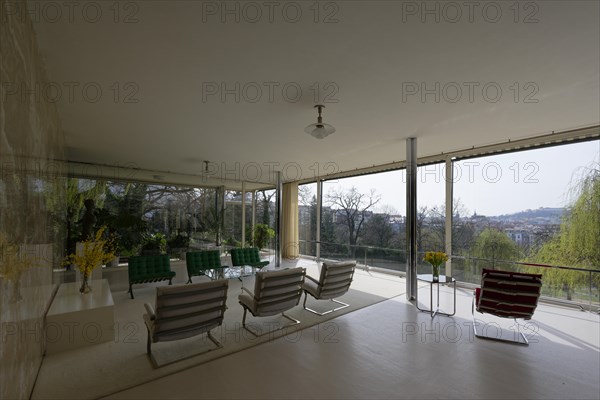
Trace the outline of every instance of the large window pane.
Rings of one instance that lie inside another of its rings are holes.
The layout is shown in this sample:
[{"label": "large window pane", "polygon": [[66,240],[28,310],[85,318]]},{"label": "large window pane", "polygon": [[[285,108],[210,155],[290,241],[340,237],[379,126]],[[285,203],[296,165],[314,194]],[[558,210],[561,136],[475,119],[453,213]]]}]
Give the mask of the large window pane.
[{"label": "large window pane", "polygon": [[68,181],[68,193],[67,238],[66,249],[69,254],[75,252],[75,243],[81,240],[82,219],[86,209],[84,202],[89,199],[94,201],[95,230],[104,225],[108,228],[108,232],[116,237],[117,251],[119,255],[124,257],[141,254],[162,253],[167,252],[175,257],[179,257],[190,248],[200,248],[214,247],[219,227],[216,206],[218,200],[214,189],[197,188],[176,186],[154,185],[139,182],[129,183],[71,178]]},{"label": "large window pane", "polygon": [[404,219],[400,211],[405,204],[403,180],[401,170],[323,182],[323,203],[321,227],[321,257],[332,259],[354,259],[363,264],[395,270],[405,270],[405,236]]},{"label": "large window pane", "polygon": [[316,224],[317,218],[317,183],[310,183],[312,184],[299,185],[298,192],[298,213],[299,239],[300,243],[299,250],[301,255],[316,257],[316,236],[317,228]]},{"label": "large window pane", "polygon": [[[275,231],[276,225],[276,219],[277,215],[276,210],[276,190],[261,190],[256,192],[256,223],[266,225]],[[273,250],[275,247],[274,237],[269,242],[267,248]]]},{"label": "large window pane", "polygon": [[535,268],[517,263],[536,263],[593,269],[598,269],[600,262],[600,174],[599,170],[600,140],[591,141],[464,160],[455,163],[454,202],[461,205],[461,218],[455,219],[453,229],[462,227],[472,232],[472,239],[456,244],[453,248],[453,271],[458,280],[479,283],[482,267],[544,273],[544,294],[580,301],[598,301],[598,274],[592,274],[592,295],[590,296],[590,273],[544,268]]},{"label": "large window pane", "polygon": [[417,170],[417,238],[416,238],[418,257],[417,261],[418,269],[418,273],[431,273],[431,265],[422,260],[426,251],[445,251],[445,167],[445,163],[438,163],[430,165],[419,166]]}]

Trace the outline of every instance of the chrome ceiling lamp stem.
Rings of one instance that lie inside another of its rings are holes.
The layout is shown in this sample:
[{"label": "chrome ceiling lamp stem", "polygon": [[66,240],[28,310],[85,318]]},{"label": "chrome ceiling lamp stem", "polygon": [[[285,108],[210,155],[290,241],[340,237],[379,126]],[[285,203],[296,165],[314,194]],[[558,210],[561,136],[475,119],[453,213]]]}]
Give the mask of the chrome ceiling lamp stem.
[{"label": "chrome ceiling lamp stem", "polygon": [[322,139],[336,131],[336,129],[331,125],[323,123],[322,113],[322,109],[326,107],[323,105],[315,105],[314,107],[318,109],[318,116],[317,123],[311,124],[304,129],[305,132],[318,139]]}]

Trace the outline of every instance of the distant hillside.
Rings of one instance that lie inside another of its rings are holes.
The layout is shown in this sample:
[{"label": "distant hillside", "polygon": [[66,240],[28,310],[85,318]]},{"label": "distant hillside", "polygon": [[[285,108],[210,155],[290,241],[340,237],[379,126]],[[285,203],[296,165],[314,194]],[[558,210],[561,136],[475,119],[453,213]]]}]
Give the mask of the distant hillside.
[{"label": "distant hillside", "polygon": [[511,214],[504,214],[499,216],[499,218],[506,219],[530,219],[539,218],[550,219],[559,221],[566,211],[566,208],[545,208],[543,207],[535,210],[531,210],[531,209]]}]

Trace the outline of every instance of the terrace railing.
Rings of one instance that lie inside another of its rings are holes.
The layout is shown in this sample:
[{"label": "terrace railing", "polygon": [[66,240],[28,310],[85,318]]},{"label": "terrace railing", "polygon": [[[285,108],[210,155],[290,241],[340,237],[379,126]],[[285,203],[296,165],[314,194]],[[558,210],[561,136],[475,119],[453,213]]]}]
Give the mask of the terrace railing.
[{"label": "terrace railing", "polygon": [[[460,283],[479,285],[483,268],[499,269],[533,273],[539,273],[546,276],[542,290],[542,295],[547,299],[567,302],[592,311],[597,311],[600,307],[600,269],[593,269],[553,265],[529,262],[523,262],[466,256],[452,255],[452,275]],[[355,245],[300,240],[300,255],[316,258],[316,244],[320,242],[320,259],[346,260],[352,259],[368,268],[374,267],[402,273],[406,273],[406,253],[404,249],[379,247],[375,246]],[[424,252],[419,252],[417,273],[431,273],[431,266],[423,260]]]}]

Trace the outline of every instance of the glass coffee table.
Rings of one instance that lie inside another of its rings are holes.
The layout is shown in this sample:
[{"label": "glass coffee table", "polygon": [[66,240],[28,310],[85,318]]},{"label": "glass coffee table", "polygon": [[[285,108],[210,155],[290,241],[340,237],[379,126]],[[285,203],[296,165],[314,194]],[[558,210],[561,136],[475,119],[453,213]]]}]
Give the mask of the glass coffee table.
[{"label": "glass coffee table", "polygon": [[[418,310],[425,312],[429,312],[432,318],[437,314],[448,316],[453,316],[456,312],[456,279],[448,276],[443,275],[439,275],[438,280],[434,280],[432,274],[417,274],[417,280],[429,283],[430,287],[430,309],[423,309],[419,307],[418,298],[418,289],[415,298],[415,303]],[[439,309],[439,289],[440,285],[445,285],[448,284],[453,284],[453,313],[449,314],[444,312]],[[437,305],[434,311],[433,306],[433,293],[434,291],[433,286],[436,285],[437,289]]]}]

